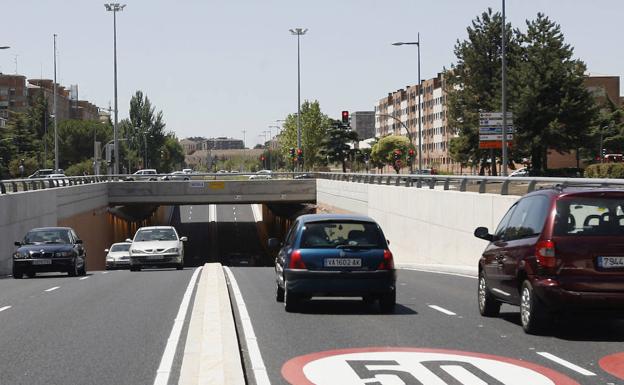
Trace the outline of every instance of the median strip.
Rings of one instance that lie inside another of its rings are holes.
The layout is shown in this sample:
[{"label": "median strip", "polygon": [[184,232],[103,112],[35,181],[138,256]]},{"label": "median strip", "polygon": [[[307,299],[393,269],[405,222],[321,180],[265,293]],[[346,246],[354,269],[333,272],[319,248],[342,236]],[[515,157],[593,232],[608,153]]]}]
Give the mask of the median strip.
[{"label": "median strip", "polygon": [[179,381],[178,385],[220,384],[229,385],[245,383],[234,320],[226,282],[222,266],[218,263],[204,264],[198,286],[190,318]]}]

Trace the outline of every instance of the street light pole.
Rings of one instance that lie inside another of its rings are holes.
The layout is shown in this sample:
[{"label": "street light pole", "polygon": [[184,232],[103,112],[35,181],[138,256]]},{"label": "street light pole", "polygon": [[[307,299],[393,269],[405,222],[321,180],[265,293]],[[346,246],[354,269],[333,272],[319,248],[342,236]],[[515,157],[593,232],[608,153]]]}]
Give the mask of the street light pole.
[{"label": "street light pole", "polygon": [[297,130],[297,148],[301,149],[302,144],[301,121],[300,123],[301,117],[300,86],[300,37],[306,33],[308,29],[300,28],[296,28],[294,29],[290,29],[290,33],[297,36],[297,68],[298,90],[298,97]]},{"label": "street light pole", "polygon": [[54,122],[54,172],[58,172],[59,168],[58,137],[58,125],[57,102],[57,95],[56,58],[56,52],[57,54],[56,45],[56,39],[57,35],[55,34],[53,35],[54,45],[54,72],[53,95],[53,100]]},{"label": "street light pole", "polygon": [[[501,46],[502,54],[501,61],[502,67],[501,71],[502,83],[502,106],[501,110],[502,114],[502,176],[508,176],[507,166],[508,162],[507,136],[506,97],[506,32],[505,0],[502,0],[502,41]],[[494,163],[494,168],[496,168],[495,161]]]},{"label": "street light pole", "polygon": [[407,45],[417,45],[417,53],[418,81],[418,144],[418,171],[420,175],[422,172],[422,101],[424,94],[422,89],[421,78],[421,69],[420,46],[420,35],[418,31],[416,42],[397,42],[392,44],[396,46]]},{"label": "street light pole", "polygon": [[107,3],[109,4],[104,4],[107,11],[113,12],[114,30],[114,103],[115,107],[114,128],[114,157],[115,157],[113,173],[116,175],[119,173],[119,149],[118,126],[118,107],[117,84],[117,65],[116,42],[116,13],[123,10],[126,5],[117,3]]}]

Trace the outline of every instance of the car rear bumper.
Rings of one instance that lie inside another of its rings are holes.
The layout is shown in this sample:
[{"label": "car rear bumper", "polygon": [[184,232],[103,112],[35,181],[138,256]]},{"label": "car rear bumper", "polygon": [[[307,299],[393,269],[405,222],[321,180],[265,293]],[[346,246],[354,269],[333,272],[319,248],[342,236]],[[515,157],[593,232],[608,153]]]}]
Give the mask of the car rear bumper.
[{"label": "car rear bumper", "polygon": [[546,280],[534,280],[533,285],[538,296],[553,310],[572,311],[595,310],[609,311],[624,314],[624,291],[603,291],[599,292],[591,291],[575,291],[567,290],[558,285],[557,281],[548,279]]},{"label": "car rear bumper", "polygon": [[325,271],[297,270],[285,269],[284,274],[288,290],[295,293],[301,293],[309,295],[328,296],[357,296],[381,294],[387,293],[395,290],[396,278],[396,270],[364,271]]},{"label": "car rear bumper", "polygon": [[66,271],[73,267],[73,258],[50,258],[51,263],[43,265],[41,264],[35,264],[38,259],[27,259],[13,260],[13,269],[19,271],[25,272],[29,271],[38,272],[51,272]]},{"label": "car rear bumper", "polygon": [[130,260],[128,259],[126,260],[106,261],[106,268],[108,269],[129,267],[130,265]]}]

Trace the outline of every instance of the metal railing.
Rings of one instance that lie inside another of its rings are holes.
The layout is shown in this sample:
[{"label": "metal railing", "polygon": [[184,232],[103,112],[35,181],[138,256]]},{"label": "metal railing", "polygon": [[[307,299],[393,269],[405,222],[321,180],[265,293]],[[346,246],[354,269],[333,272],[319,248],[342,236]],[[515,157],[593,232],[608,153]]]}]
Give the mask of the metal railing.
[{"label": "metal railing", "polygon": [[305,176],[313,177],[313,174],[302,172],[280,172],[264,173],[234,172],[232,173],[195,173],[184,175],[180,174],[176,175],[168,174],[137,175],[131,174],[105,175],[71,176],[48,178],[33,178],[11,179],[0,180],[0,195],[14,193],[64,187],[96,183],[117,182],[131,182],[135,181],[146,182],[196,181],[207,180],[261,180],[284,179],[294,179]]},{"label": "metal railing", "polygon": [[482,193],[494,193],[502,195],[523,195],[541,188],[556,187],[601,187],[624,188],[624,179],[565,178],[549,177],[502,177],[480,176],[440,175],[394,174],[333,173],[315,173],[316,178],[371,184],[381,184],[410,187],[449,190],[464,192],[468,191]]}]

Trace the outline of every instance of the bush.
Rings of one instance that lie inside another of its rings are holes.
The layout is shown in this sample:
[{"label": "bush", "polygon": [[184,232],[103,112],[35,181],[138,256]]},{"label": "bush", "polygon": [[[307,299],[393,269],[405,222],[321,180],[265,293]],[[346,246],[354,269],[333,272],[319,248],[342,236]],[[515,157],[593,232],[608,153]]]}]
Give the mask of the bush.
[{"label": "bush", "polygon": [[65,175],[70,176],[77,176],[88,175],[93,174],[93,160],[88,159],[79,163],[69,166],[65,171]]},{"label": "bush", "polygon": [[624,179],[624,164],[620,163],[605,163],[601,164],[595,164],[588,166],[585,170],[585,177],[590,178],[611,178]]}]

